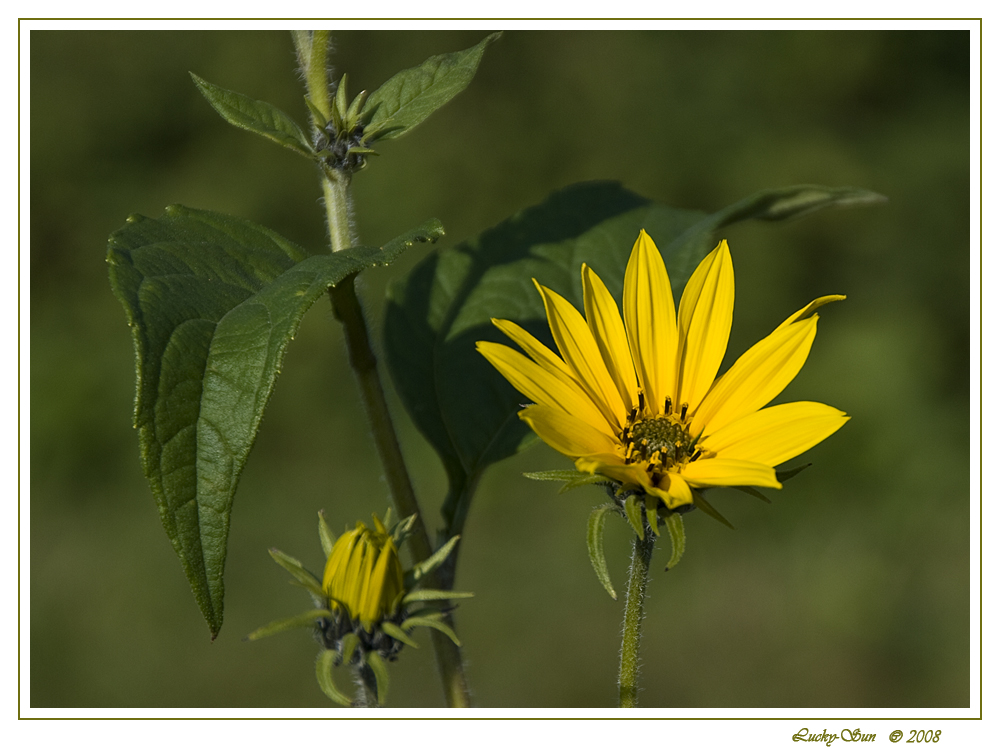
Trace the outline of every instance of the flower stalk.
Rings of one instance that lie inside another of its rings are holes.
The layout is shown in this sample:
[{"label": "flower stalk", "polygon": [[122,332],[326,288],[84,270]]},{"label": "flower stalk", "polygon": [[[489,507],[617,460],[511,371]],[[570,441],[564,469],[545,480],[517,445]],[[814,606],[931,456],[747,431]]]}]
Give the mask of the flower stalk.
[{"label": "flower stalk", "polygon": [[[385,473],[396,512],[401,517],[417,516],[408,542],[415,561],[427,560],[433,552],[396,434],[381,382],[366,323],[352,276],[328,290],[334,315],[343,327],[350,365],[354,371],[365,410]],[[331,251],[337,252],[359,244],[352,226],[351,172],[323,167],[322,184]],[[467,707],[471,705],[460,649],[443,633],[434,630],[432,638],[448,705],[452,707]],[[311,49],[305,51],[300,47],[300,61],[314,61],[304,65],[311,101],[323,103],[319,107],[330,107],[325,68],[323,73],[324,89],[320,87],[315,67],[326,56]],[[314,35],[310,41],[326,44],[326,37],[318,38]]]},{"label": "flower stalk", "polygon": [[655,541],[655,536],[647,525],[644,537],[634,536],[632,559],[627,587],[619,675],[619,708],[638,708],[638,691],[639,649],[645,597],[651,558]]}]

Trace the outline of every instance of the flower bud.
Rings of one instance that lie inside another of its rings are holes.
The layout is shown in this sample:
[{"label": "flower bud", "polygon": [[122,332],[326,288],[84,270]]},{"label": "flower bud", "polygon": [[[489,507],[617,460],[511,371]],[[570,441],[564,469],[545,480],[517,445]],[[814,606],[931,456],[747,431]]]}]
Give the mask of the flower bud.
[{"label": "flower bud", "polygon": [[338,537],[331,550],[325,567],[322,584],[323,591],[329,598],[332,612],[345,611],[350,619],[359,623],[369,633],[378,622],[394,616],[403,589],[403,572],[395,544],[379,519],[373,516],[375,528],[371,529],[359,521],[353,530],[348,531]]}]

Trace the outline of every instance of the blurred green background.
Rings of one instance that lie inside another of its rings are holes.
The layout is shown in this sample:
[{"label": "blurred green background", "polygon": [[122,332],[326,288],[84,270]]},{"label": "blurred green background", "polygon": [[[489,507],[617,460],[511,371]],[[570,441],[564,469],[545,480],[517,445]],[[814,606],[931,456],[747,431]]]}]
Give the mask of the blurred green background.
[{"label": "blurred green background", "polygon": [[[965,32],[649,32],[510,32],[489,49],[471,87],[406,138],[387,143],[355,181],[356,220],[362,239],[373,245],[437,216],[454,244],[577,180],[616,179],[642,195],[680,207],[716,210],[762,188],[802,183],[860,186],[889,196],[882,207],[820,213],[790,224],[746,224],[728,231],[737,273],[736,317],[726,365],[799,306],[824,293],[845,293],[848,301],[825,310],[816,344],[802,373],[779,400],[819,399],[853,416],[843,431],[805,455],[815,464],[765,503],[726,489],[712,495],[736,532],[698,513],[687,516],[688,549],[680,566],[665,575],[666,541],[656,550],[645,624],[641,703],[646,706],[960,707],[969,705],[969,262],[969,35]],[[270,101],[305,122],[288,32],[33,32],[31,36],[31,593],[31,706],[329,706],[313,679],[314,644],[305,630],[250,644],[240,639],[262,623],[306,609],[310,603],[266,553],[272,545],[320,568],[315,512],[323,507],[336,528],[387,507],[388,494],[346,361],[340,330],[323,302],[311,309],[291,347],[234,504],[227,571],[226,624],[213,644],[162,527],[140,466],[132,419],[134,355],[123,311],[109,288],[104,257],[107,236],[135,212],[157,217],[171,202],[221,211],[260,222],[310,249],[325,243],[318,182],[308,161],[221,121],[189,81],[189,69],[215,84]],[[541,445],[488,471],[467,525],[456,587],[477,594],[456,613],[476,702],[483,707],[614,706],[621,609],[598,585],[584,548],[587,516],[604,495],[592,487],[557,496],[557,485],[524,480],[522,471],[569,467],[567,460]],[[372,90],[398,70],[476,43],[487,31],[337,32],[334,65],[350,74],[350,91]],[[391,706],[443,706],[429,638],[420,630],[420,650],[406,649],[392,669]],[[405,454],[431,525],[445,488],[441,467],[391,393]],[[366,273],[361,289],[375,331],[380,332],[385,285],[429,250],[419,247],[392,268]],[[622,591],[630,549],[626,524],[610,521],[606,549],[614,583]]]}]

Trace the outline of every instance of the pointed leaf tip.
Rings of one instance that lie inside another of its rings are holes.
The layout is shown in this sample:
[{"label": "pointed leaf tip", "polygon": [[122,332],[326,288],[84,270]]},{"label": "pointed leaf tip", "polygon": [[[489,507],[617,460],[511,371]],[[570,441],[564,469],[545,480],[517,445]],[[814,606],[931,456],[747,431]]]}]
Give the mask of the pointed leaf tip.
[{"label": "pointed leaf tip", "polygon": [[466,50],[430,57],[419,66],[402,71],[393,76],[369,96],[358,118],[369,123],[365,127],[366,140],[371,143],[381,139],[396,138],[408,132],[466,88],[474,76],[487,45],[499,38],[499,33],[494,33]]}]

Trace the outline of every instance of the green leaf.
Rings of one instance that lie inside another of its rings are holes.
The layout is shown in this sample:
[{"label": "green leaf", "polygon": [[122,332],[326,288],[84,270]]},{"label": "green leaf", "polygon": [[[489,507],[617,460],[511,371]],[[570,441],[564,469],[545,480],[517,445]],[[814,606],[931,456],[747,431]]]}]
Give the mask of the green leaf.
[{"label": "green leaf", "polygon": [[375,676],[377,698],[379,705],[385,705],[387,700],[389,685],[389,676],[386,664],[382,657],[376,651],[368,651],[365,657],[367,665]]},{"label": "green leaf", "polygon": [[470,598],[475,595],[470,592],[461,592],[448,590],[422,589],[416,589],[405,596],[402,600],[402,604],[408,604],[413,602],[422,601],[443,600]]},{"label": "green leaf", "polygon": [[337,689],[332,676],[332,668],[336,662],[338,655],[336,651],[331,649],[326,649],[320,655],[316,663],[316,678],[321,689],[328,698],[341,706],[350,707],[352,704],[351,700]]},{"label": "green leaf", "polygon": [[706,500],[702,494],[692,489],[693,505],[704,512],[708,515],[731,529],[736,529],[733,525],[718,511]]},{"label": "green leaf", "polygon": [[433,617],[415,616],[407,619],[402,623],[402,627],[408,629],[419,626],[429,627],[437,630],[445,634],[456,646],[461,647],[461,644],[452,628],[442,621]]},{"label": "green leaf", "polygon": [[389,621],[383,621],[380,626],[381,630],[387,635],[405,644],[414,648],[419,648],[418,644],[412,639],[397,625]]},{"label": "green leaf", "polygon": [[614,589],[608,572],[604,550],[604,540],[603,535],[606,516],[609,511],[618,512],[617,506],[611,502],[594,509],[589,518],[587,532],[587,543],[588,551],[592,565],[600,583],[610,595],[612,599],[617,600],[617,595]]},{"label": "green leaf", "polygon": [[551,470],[539,472],[526,472],[522,475],[529,479],[548,481],[562,481],[566,483],[558,490],[558,494],[562,494],[572,489],[591,484],[597,484],[609,482],[606,477],[576,470]]},{"label": "green leaf", "polygon": [[124,307],[134,341],[137,363],[137,391],[135,413],[143,471],[150,483],[166,531],[178,555],[214,639],[223,623],[223,575],[232,499],[288,345],[307,309],[331,286],[369,267],[388,264],[414,242],[437,239],[444,232],[435,220],[379,248],[360,247],[333,254],[309,256],[305,250],[262,226],[220,214],[172,205],[159,220],[135,215],[109,239],[110,285]]},{"label": "green leaf", "polygon": [[318,619],[331,617],[332,613],[326,609],[315,609],[294,616],[277,620],[259,628],[246,636],[243,640],[253,641],[291,629],[302,627],[313,627]]},{"label": "green leaf", "polygon": [[679,300],[688,276],[716,242],[717,229],[747,218],[783,219],[828,205],[859,205],[876,199],[867,191],[805,187],[765,191],[728,209],[713,214],[664,206],[628,191],[616,183],[602,182],[570,186],[458,246],[431,254],[390,287],[385,323],[386,356],[396,389],[417,426],[439,454],[449,479],[449,494],[443,509],[448,533],[459,533],[477,481],[488,466],[533,444],[535,438],[516,415],[526,400],[474,349],[476,340],[512,343],[489,322],[491,317],[513,320],[555,350],[540,297],[531,281],[534,277],[582,309],[580,266],[584,261],[598,273],[620,305],[626,263],[640,228],[650,233],[664,257],[672,283],[674,298]]},{"label": "green leaf", "polygon": [[330,528],[326,520],[324,510],[318,511],[318,531],[325,558],[329,558],[331,552],[337,538]]},{"label": "green leaf", "polygon": [[276,549],[272,548],[268,552],[274,560],[292,575],[295,580],[301,585],[322,600],[328,597],[323,591],[321,581],[313,574],[304,568],[300,561]]},{"label": "green leaf", "polygon": [[643,516],[643,508],[640,508],[640,497],[634,494],[625,499],[624,508],[626,518],[641,541],[645,539],[645,526]]},{"label": "green leaf", "polygon": [[713,222],[720,228],[747,219],[774,221],[798,218],[827,207],[858,207],[882,203],[888,200],[885,196],[868,190],[851,187],[832,188],[818,185],[798,185],[783,188],[760,191],[712,215]]},{"label": "green leaf", "polygon": [[281,110],[266,102],[253,99],[243,94],[218,87],[206,81],[195,74],[190,73],[195,84],[211,105],[226,121],[235,126],[255,133],[310,158],[314,156],[313,147],[297,123]]},{"label": "green leaf", "polygon": [[672,569],[678,564],[685,549],[685,534],[682,516],[680,513],[669,513],[665,519],[666,525],[671,539],[672,549],[672,554],[665,569],[668,570]]},{"label": "green leaf", "polygon": [[467,87],[474,76],[487,45],[499,38],[500,33],[493,33],[478,44],[463,51],[433,56],[419,66],[399,72],[370,95],[361,113],[362,121],[367,120],[365,135],[368,142],[399,137],[417,125]]}]

